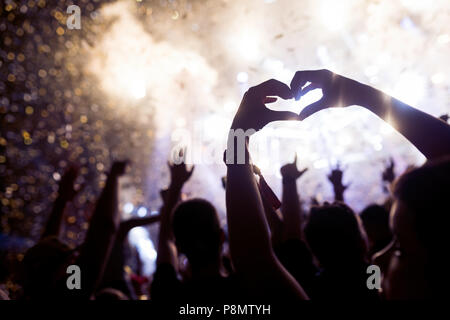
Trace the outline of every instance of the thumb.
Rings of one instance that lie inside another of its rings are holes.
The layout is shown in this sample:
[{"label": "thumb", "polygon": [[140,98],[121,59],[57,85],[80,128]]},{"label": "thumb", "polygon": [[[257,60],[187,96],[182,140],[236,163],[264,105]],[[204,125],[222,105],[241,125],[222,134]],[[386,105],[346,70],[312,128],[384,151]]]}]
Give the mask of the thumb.
[{"label": "thumb", "polygon": [[299,117],[300,120],[303,120],[315,113],[319,111],[327,108],[327,106],[325,104],[325,99],[323,98],[307,106],[300,112]]},{"label": "thumb", "polygon": [[270,110],[268,122],[274,121],[293,120],[299,120],[299,116],[295,113],[287,111],[276,111]]}]

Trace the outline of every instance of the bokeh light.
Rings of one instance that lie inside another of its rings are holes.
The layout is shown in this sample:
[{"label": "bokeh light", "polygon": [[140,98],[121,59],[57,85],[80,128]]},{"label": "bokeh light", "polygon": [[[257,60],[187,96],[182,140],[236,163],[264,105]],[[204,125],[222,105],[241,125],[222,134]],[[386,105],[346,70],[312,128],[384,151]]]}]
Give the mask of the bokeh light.
[{"label": "bokeh light", "polygon": [[[221,161],[227,131],[242,95],[249,87],[271,78],[289,83],[296,70],[327,68],[385,91],[434,116],[449,113],[450,4],[447,0],[423,1],[414,0],[390,1],[237,0],[78,1],[82,14],[82,30],[69,30],[66,26],[66,7],[73,2],[40,0],[18,1],[7,0],[1,3],[0,90],[0,192],[2,232],[7,235],[12,247],[23,248],[31,245],[39,236],[57,193],[57,184],[66,168],[74,163],[80,165],[80,176],[76,183],[84,187],[68,210],[63,239],[75,247],[83,239],[89,217],[113,159],[129,158],[132,162],[131,171],[121,182],[120,207],[125,217],[157,211],[162,203],[158,191],[168,183],[167,159],[175,146],[188,146],[189,158],[196,163],[195,175],[185,189],[186,195],[206,197],[216,205],[224,222],[225,200],[220,178],[226,172]],[[254,159],[273,188],[280,195],[279,167],[299,153],[299,167],[311,168],[298,183],[305,206],[314,195],[319,201],[332,200],[332,189],[325,176],[338,161],[345,166],[344,182],[352,184],[345,195],[348,203],[358,211],[371,202],[382,202],[387,196],[381,185],[382,164],[392,156],[397,162],[397,173],[401,173],[408,165],[423,163],[423,156],[388,124],[361,108],[353,107],[323,111],[300,123],[273,123],[256,135],[252,146]],[[269,108],[299,111],[308,103],[320,99],[321,91],[315,90],[299,102],[279,101]],[[149,235],[136,231],[135,242],[147,241]],[[154,240],[156,232],[150,227],[150,237]],[[153,251],[145,253],[154,258]]]}]

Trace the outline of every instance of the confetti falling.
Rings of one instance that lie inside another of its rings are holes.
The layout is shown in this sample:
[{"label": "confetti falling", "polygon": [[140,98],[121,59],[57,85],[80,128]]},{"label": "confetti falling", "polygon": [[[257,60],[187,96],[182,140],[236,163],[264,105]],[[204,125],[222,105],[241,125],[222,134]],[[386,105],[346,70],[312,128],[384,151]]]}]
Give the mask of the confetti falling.
[{"label": "confetti falling", "polygon": [[[66,168],[75,162],[81,168],[77,184],[85,186],[67,211],[64,240],[75,246],[83,239],[89,217],[113,159],[130,158],[133,170],[122,180],[121,204],[132,203],[134,208],[145,207],[152,211],[160,207],[159,190],[167,184],[166,160],[174,146],[187,144],[193,158],[204,151],[200,158],[211,157],[210,164],[198,165],[186,193],[211,199],[224,213],[224,194],[219,180],[226,170],[220,163],[228,128],[243,92],[250,86],[270,78],[276,78],[288,83],[296,70],[326,68],[375,86],[435,116],[449,113],[450,6],[446,0],[429,2],[415,0],[387,1],[243,1],[76,1],[82,12],[82,29],[70,31],[66,25],[68,1],[7,1],[1,5],[0,88],[0,180],[1,230],[19,248],[30,246],[39,236],[57,193],[57,183]],[[397,160],[399,170],[423,162],[423,157],[388,125],[356,106],[343,110],[327,110],[300,124],[273,124],[259,134],[255,141],[255,158],[269,182],[280,195],[279,167],[298,152],[302,166],[311,168],[300,182],[301,197],[306,201],[314,195],[320,200],[331,200],[331,187],[326,180],[327,171],[339,161],[348,167],[343,181],[352,183],[346,195],[348,202],[357,210],[374,201],[382,201],[385,196],[380,183],[383,162],[391,156]],[[295,105],[276,105],[298,111],[304,104]]]}]

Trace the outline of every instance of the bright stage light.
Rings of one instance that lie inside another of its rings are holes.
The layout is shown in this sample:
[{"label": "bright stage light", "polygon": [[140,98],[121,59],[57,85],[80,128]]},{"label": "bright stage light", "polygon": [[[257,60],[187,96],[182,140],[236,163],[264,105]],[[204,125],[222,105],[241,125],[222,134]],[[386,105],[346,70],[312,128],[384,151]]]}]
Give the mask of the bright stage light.
[{"label": "bright stage light", "polygon": [[137,211],[137,215],[140,217],[145,217],[147,214],[147,209],[144,207],[140,207]]},{"label": "bright stage light", "polygon": [[125,214],[130,214],[132,213],[134,209],[134,205],[131,203],[129,202],[124,205],[123,210]]},{"label": "bright stage light", "polygon": [[405,72],[396,80],[396,84],[393,91],[392,90],[392,95],[404,102],[413,106],[418,106],[420,100],[424,97],[426,88],[426,82],[425,78],[414,73],[410,72]]},{"label": "bright stage light", "polygon": [[134,80],[135,81],[131,81],[131,86],[129,89],[131,94],[134,98],[139,99],[145,97],[146,93],[146,91],[145,84],[142,82]]},{"label": "bright stage light", "polygon": [[320,1],[319,8],[319,18],[322,24],[329,29],[333,31],[337,31],[342,30],[345,26],[347,22],[350,8],[349,4],[350,0],[342,0],[338,1],[334,0],[330,0],[328,1]]},{"label": "bright stage light", "polygon": [[249,77],[247,73],[245,72],[239,72],[236,77],[237,81],[240,83],[244,84],[248,82]]},{"label": "bright stage light", "polygon": [[129,240],[131,244],[135,246],[138,252],[143,264],[143,271],[144,275],[151,275],[155,270],[155,265],[157,254],[153,242],[151,241],[149,233],[146,228],[142,227],[136,227],[131,229],[129,233]]},{"label": "bright stage light", "polygon": [[236,32],[234,32],[230,35],[229,42],[230,49],[240,58],[242,58],[248,61],[255,61],[260,57],[261,53],[261,49],[259,46],[259,35],[257,31],[250,26],[246,27],[244,23],[244,25],[240,25],[236,28]]},{"label": "bright stage light", "polygon": [[[262,0],[250,10],[247,1],[227,1],[226,6],[194,6],[185,19],[165,19],[165,9],[153,10],[150,16],[138,16],[135,3],[123,0],[102,6],[100,17],[112,23],[102,29],[93,46],[88,48],[87,64],[83,74],[94,74],[112,106],[111,112],[127,112],[130,121],[146,128],[140,137],[147,137],[149,130],[155,140],[148,143],[153,161],[164,163],[173,146],[181,141],[191,149],[193,159],[204,161],[194,154],[205,154],[204,150],[222,150],[231,120],[247,87],[274,77],[289,85],[295,70],[329,68],[362,82],[369,83],[412,105],[425,108],[432,114],[448,113],[446,64],[435,56],[445,56],[450,37],[445,22],[444,5],[427,5],[413,15],[401,2],[387,1],[366,3],[353,0],[325,0],[310,2],[306,7],[303,2],[288,2],[291,12],[302,12],[306,19],[293,19],[288,23],[279,24],[279,16],[285,14],[286,2],[278,1],[267,7]],[[327,170],[339,160],[350,167],[356,162],[364,172],[364,182],[360,190],[348,189],[349,204],[358,209],[369,201],[376,201],[378,197],[357,198],[359,190],[368,191],[379,182],[376,178],[379,170],[373,162],[394,156],[414,163],[416,151],[406,148],[393,128],[361,108],[352,108],[324,110],[301,122],[280,122],[271,124],[256,135],[254,139],[271,129],[266,145],[261,144],[259,161],[269,182],[277,186],[279,167],[297,151],[304,166],[318,169],[309,171],[310,181],[304,184],[305,198],[325,188]],[[315,89],[297,101],[280,99],[268,108],[300,112],[305,106],[322,98],[321,89]],[[399,24],[405,16],[410,16],[416,27],[427,32],[411,33]],[[145,183],[150,186],[160,183],[161,176],[148,173]],[[213,191],[199,183],[193,191],[200,195]],[[222,173],[202,162],[211,178]],[[223,193],[211,194],[220,207],[223,203]],[[159,200],[148,204],[149,208],[160,206]],[[349,180],[360,178],[349,172],[347,176]],[[128,201],[139,203],[143,200],[126,197]],[[197,128],[203,138],[197,139]],[[321,181],[321,187],[317,187],[314,181]],[[432,88],[427,93],[428,81]],[[127,211],[136,212],[134,207]],[[146,6],[144,1],[138,6]]]}]

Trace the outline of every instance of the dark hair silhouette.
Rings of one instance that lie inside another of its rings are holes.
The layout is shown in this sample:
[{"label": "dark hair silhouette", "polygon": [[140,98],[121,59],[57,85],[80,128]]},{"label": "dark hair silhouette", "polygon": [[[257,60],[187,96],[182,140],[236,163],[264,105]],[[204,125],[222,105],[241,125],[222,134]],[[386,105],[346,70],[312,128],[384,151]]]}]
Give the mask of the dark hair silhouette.
[{"label": "dark hair silhouette", "polygon": [[448,250],[448,234],[449,218],[450,172],[450,157],[446,157],[441,159],[428,162],[424,165],[405,174],[396,181],[393,191],[395,198],[404,204],[412,218],[413,226],[419,240],[426,250],[427,256],[425,276],[432,290],[432,294],[436,294],[445,288],[447,281],[442,281],[442,274],[435,271],[442,269],[442,254]]},{"label": "dark hair silhouette", "polygon": [[180,252],[186,255],[191,264],[199,263],[216,259],[220,256],[222,240],[222,232],[217,213],[213,205],[207,201],[202,199],[193,199],[181,203],[174,209],[173,220],[173,230],[176,245]]},{"label": "dark hair silhouette", "polygon": [[384,207],[376,204],[372,204],[367,207],[361,212],[360,216],[369,240],[370,242],[370,254],[373,254],[381,250],[389,244],[392,239],[392,233],[390,229],[389,222],[389,211]]},{"label": "dark hair silhouette", "polygon": [[338,264],[364,261],[366,252],[366,245],[364,235],[360,227],[360,224],[356,215],[349,207],[341,203],[333,203],[311,208],[309,219],[305,229],[305,233],[307,241],[311,249],[323,267],[333,267]]}]

